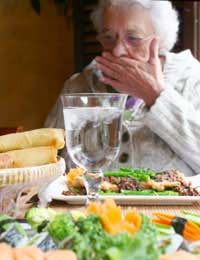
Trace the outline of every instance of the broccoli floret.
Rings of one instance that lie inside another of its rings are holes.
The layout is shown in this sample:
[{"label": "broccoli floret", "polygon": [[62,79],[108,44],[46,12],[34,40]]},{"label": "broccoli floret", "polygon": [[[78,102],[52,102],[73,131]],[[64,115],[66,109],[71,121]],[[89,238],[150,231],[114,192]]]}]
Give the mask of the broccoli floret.
[{"label": "broccoli floret", "polygon": [[30,208],[25,215],[25,218],[28,223],[34,228],[36,229],[37,228],[45,221],[45,222],[52,221],[58,213],[56,213],[53,209],[49,208]]},{"label": "broccoli floret", "polygon": [[99,215],[92,214],[90,215],[89,215],[85,218],[81,217],[77,220],[76,224],[79,229],[79,232],[83,234],[86,233],[90,233],[90,232],[94,233],[94,232],[98,233],[103,230],[102,228],[101,219]]},{"label": "broccoli floret", "polygon": [[63,213],[59,213],[54,219],[54,220],[50,222],[47,228],[48,231],[51,237],[57,242],[64,240],[66,238],[75,232],[76,232],[76,228],[74,223],[73,222],[70,214]]}]

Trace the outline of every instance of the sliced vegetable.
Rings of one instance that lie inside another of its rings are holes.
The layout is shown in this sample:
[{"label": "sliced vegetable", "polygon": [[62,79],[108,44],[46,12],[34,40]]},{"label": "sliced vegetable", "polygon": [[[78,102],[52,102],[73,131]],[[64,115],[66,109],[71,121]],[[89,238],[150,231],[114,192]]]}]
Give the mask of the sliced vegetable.
[{"label": "sliced vegetable", "polygon": [[123,215],[121,207],[117,206],[114,200],[112,199],[107,199],[103,204],[95,203],[90,203],[90,204],[87,209],[87,213],[91,214],[91,213],[100,215],[103,227],[107,232],[112,234],[119,233],[125,231],[130,232],[128,233],[133,234],[135,233],[140,229],[141,223],[141,216],[134,210],[127,211],[123,217]]},{"label": "sliced vegetable", "polygon": [[166,225],[162,224],[154,224],[156,228],[159,233],[160,234],[167,235],[171,235],[175,233],[174,228],[171,226]]},{"label": "sliced vegetable", "polygon": [[184,217],[197,225],[200,226],[200,215],[188,212],[189,211],[184,211],[182,212],[184,216]]},{"label": "sliced vegetable", "polygon": [[188,220],[184,218],[174,216],[163,213],[154,213],[154,215],[158,218],[152,220],[152,223],[169,225],[173,226],[176,232],[179,234],[183,235],[184,238],[188,240],[193,241],[200,240],[200,227]]}]

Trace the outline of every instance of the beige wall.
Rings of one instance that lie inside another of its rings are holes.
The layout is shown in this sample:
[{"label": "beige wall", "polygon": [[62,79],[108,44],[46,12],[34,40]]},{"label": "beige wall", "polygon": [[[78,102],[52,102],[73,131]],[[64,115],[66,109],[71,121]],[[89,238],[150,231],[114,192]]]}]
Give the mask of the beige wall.
[{"label": "beige wall", "polygon": [[0,3],[0,127],[15,126],[23,125],[26,130],[41,127],[48,112],[54,103],[58,94],[62,87],[64,80],[74,71],[73,42],[73,28],[68,28],[67,24],[64,17],[58,14],[52,0],[42,0],[41,15],[39,16],[33,11],[29,0],[15,1],[17,0],[1,0]]}]

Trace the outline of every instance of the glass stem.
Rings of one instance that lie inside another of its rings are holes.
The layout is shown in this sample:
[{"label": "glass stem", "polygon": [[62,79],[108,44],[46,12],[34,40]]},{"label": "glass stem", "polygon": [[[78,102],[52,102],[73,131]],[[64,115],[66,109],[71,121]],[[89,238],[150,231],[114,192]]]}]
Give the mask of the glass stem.
[{"label": "glass stem", "polygon": [[103,172],[100,170],[86,170],[84,174],[84,182],[87,194],[87,199],[86,204],[88,204],[91,202],[98,201],[99,197],[99,192],[101,185],[101,184],[103,177]]},{"label": "glass stem", "polygon": [[133,144],[134,146],[133,139],[133,131],[129,128],[127,128],[128,130],[130,141],[130,149],[131,163],[131,167],[135,168],[133,167],[135,167],[134,164],[135,159],[134,156],[134,149]]}]

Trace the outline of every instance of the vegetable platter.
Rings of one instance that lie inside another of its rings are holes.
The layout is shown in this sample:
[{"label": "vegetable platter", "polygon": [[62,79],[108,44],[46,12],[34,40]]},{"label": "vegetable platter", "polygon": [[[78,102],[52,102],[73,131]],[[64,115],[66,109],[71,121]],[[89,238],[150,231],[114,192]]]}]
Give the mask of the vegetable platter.
[{"label": "vegetable platter", "polygon": [[183,212],[184,217],[172,216],[155,212],[153,220],[144,214],[139,213],[136,209],[132,208],[123,213],[121,207],[116,205],[113,199],[108,199],[101,203],[91,203],[84,211],[58,212],[50,208],[32,208],[27,211],[23,221],[12,218],[6,215],[0,215],[0,259],[9,260],[62,260],[120,260],[124,259],[129,260],[135,259],[140,260],[154,260],[187,259],[195,260],[200,259],[200,215],[189,214],[191,212]]}]

